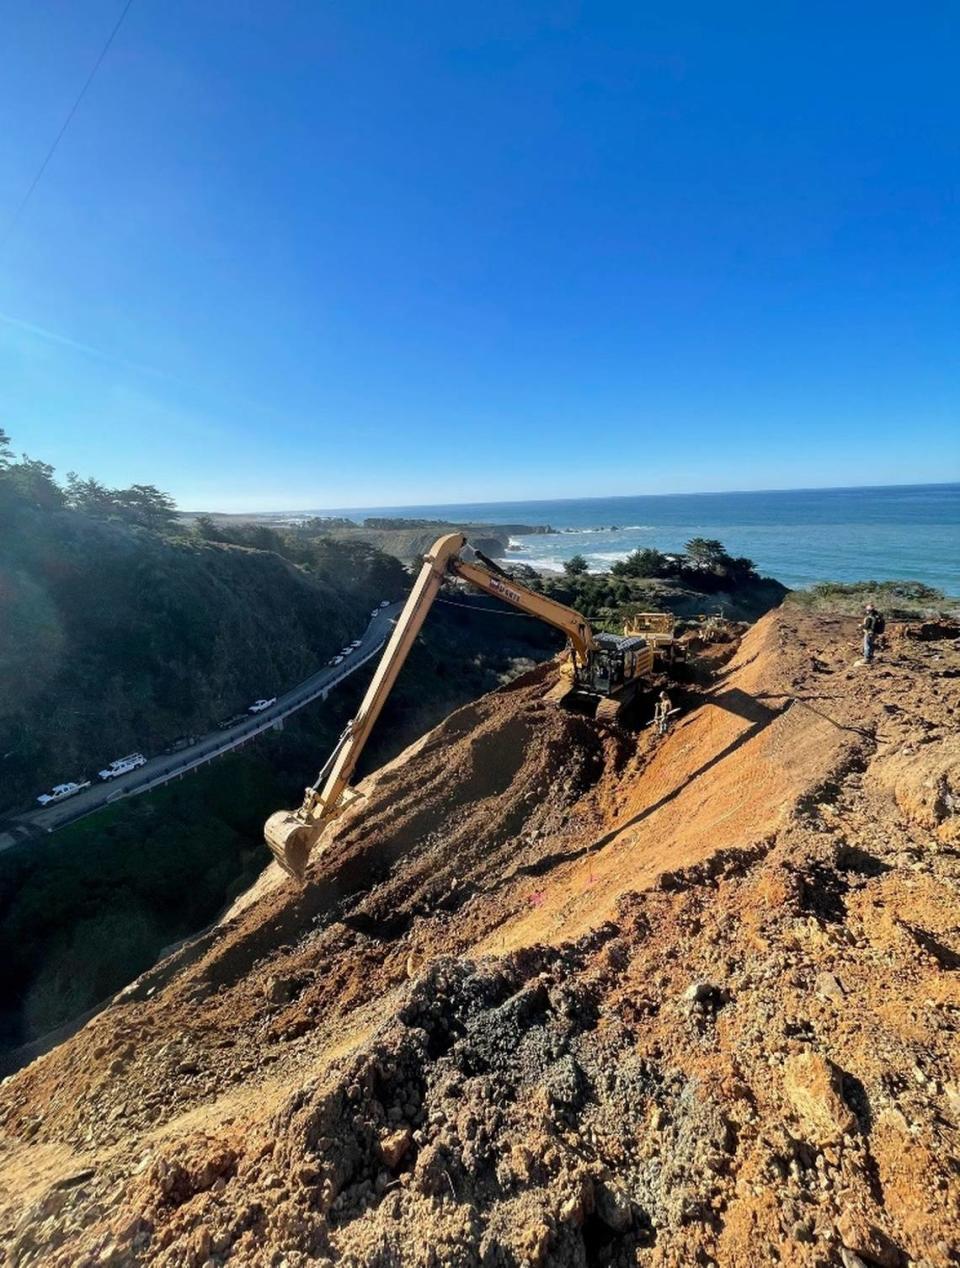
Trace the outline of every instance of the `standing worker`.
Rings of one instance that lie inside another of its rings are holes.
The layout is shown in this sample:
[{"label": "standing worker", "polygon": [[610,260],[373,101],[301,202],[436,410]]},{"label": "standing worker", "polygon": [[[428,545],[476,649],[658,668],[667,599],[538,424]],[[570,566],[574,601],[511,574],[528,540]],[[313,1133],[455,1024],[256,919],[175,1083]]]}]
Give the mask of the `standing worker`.
[{"label": "standing worker", "polygon": [[655,706],[654,715],[654,722],[656,723],[658,734],[663,735],[667,732],[669,717],[673,711],[672,702],[666,690],[665,689],[660,692],[659,698]]},{"label": "standing worker", "polygon": [[872,603],[868,603],[865,608],[865,615],[862,623],[863,637],[863,660],[865,664],[871,663],[874,651],[878,637],[883,634],[885,627],[885,620]]}]

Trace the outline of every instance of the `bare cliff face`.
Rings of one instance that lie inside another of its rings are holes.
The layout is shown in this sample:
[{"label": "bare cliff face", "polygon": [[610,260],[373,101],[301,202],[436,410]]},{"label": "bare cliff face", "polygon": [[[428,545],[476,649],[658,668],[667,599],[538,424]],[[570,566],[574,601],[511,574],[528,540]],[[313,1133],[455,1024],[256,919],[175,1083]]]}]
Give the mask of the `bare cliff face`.
[{"label": "bare cliff face", "polygon": [[331,831],[302,889],[270,867],[220,924],[140,979],[72,1039],[5,1082],[0,1094],[0,1239],[8,1265],[525,1265],[937,1265],[960,1258],[960,854],[960,643],[953,637],[891,637],[875,666],[856,666],[856,622],[781,610],[761,619],[708,686],[677,693],[684,708],[668,737],[621,732],[548,707],[549,665],[459,711],[361,786],[366,796]]}]

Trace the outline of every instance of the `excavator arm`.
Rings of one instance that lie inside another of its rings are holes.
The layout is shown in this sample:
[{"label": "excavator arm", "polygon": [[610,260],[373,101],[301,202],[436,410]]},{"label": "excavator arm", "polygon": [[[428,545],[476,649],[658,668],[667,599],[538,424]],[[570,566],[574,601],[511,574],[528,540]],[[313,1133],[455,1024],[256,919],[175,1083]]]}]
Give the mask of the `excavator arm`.
[{"label": "excavator arm", "polygon": [[355,717],[349,723],[313,786],[307,788],[302,806],[296,812],[278,811],[265,824],[265,840],[282,868],[293,876],[302,879],[310,853],[327,824],[338,816],[360,795],[349,786],[359,758],[377,719],[446,576],[453,575],[562,631],[570,641],[575,663],[585,664],[595,645],[590,627],[579,613],[530,590],[514,580],[479,563],[462,560],[459,556],[467,541],[464,535],[456,532],[438,539],[430,550],[391,635],[377,669]]},{"label": "excavator arm", "polygon": [[505,574],[497,574],[481,564],[466,561],[454,556],[449,561],[448,568],[451,573],[479,589],[511,604],[525,613],[537,617],[564,633],[569,641],[576,660],[584,665],[595,645],[591,628],[580,613],[529,589]]}]

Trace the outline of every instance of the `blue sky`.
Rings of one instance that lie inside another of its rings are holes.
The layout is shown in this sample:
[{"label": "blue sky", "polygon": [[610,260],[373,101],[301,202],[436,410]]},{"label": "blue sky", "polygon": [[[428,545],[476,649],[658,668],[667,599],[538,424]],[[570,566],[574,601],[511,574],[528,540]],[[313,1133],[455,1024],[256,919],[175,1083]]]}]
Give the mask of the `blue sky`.
[{"label": "blue sky", "polygon": [[[138,0],[0,258],[0,424],[31,454],[110,482],[154,481],[189,508],[260,509],[949,480],[960,476],[958,341],[960,110],[957,9],[949,3],[523,3],[420,3]],[[120,0],[0,0],[5,52],[0,87],[0,226],[20,200],[120,10]]]}]

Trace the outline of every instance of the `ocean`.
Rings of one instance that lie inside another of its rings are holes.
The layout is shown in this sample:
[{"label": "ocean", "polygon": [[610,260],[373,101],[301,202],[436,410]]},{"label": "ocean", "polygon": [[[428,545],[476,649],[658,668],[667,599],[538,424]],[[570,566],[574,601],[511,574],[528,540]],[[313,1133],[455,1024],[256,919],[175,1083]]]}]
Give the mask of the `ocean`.
[{"label": "ocean", "polygon": [[522,502],[476,503],[353,509],[313,513],[347,515],[358,520],[370,514],[503,524],[550,525],[557,533],[512,538],[508,557],[534,566],[559,570],[566,559],[582,553],[593,571],[602,571],[640,546],[678,552],[693,535],[719,539],[731,555],[751,557],[761,573],[796,588],[827,580],[841,581],[911,579],[936,587],[951,595],[960,597],[960,483],[817,490],[663,495]]}]

